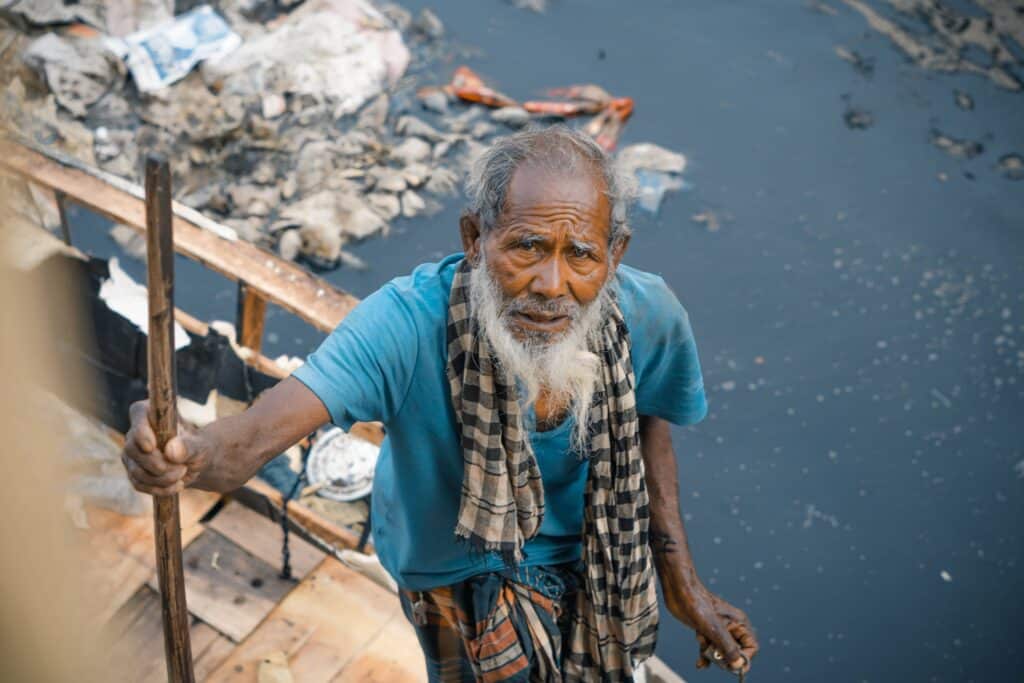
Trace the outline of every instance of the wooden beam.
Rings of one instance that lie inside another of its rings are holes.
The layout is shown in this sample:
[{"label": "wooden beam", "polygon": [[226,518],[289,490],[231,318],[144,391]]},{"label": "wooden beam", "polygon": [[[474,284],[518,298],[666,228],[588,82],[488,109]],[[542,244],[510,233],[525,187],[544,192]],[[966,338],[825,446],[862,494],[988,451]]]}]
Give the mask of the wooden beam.
[{"label": "wooden beam", "polygon": [[266,301],[258,292],[244,282],[239,282],[238,293],[237,319],[236,328],[238,332],[238,345],[248,348],[257,353],[261,351],[265,323]]},{"label": "wooden beam", "polygon": [[60,192],[55,192],[55,202],[58,209],[62,238],[66,246],[72,246],[72,241],[65,203],[65,196]]},{"label": "wooden beam", "polygon": [[[232,280],[243,282],[267,301],[275,304],[296,315],[323,332],[330,332],[358,303],[357,299],[274,254],[243,241],[230,241],[198,226],[194,222],[176,215],[173,220],[175,250]],[[63,194],[69,199],[140,233],[145,233],[145,210],[143,201],[81,170],[69,167],[9,139],[0,139],[0,166],[26,179]]]},{"label": "wooden beam", "polygon": [[[288,504],[289,519],[300,529],[308,533],[312,538],[335,548],[357,549],[359,542],[358,535],[329,521],[308,508],[299,501],[291,500]],[[243,487],[232,494],[237,500],[259,512],[259,500],[271,506],[267,513],[276,520],[281,512],[283,497],[278,490],[255,476],[247,482]],[[368,555],[374,552],[373,546],[369,544],[361,550]]]}]

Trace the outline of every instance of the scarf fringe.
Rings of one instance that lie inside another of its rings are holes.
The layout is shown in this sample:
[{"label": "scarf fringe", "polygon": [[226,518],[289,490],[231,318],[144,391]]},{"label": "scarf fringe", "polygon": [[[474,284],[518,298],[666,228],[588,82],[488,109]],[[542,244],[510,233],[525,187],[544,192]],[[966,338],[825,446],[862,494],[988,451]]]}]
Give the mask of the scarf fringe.
[{"label": "scarf fringe", "polygon": [[523,559],[521,547],[516,546],[509,548],[507,543],[485,539],[461,523],[456,526],[455,533],[457,542],[468,546],[472,553],[481,555],[496,554],[500,556],[505,565],[512,567],[519,565]]}]

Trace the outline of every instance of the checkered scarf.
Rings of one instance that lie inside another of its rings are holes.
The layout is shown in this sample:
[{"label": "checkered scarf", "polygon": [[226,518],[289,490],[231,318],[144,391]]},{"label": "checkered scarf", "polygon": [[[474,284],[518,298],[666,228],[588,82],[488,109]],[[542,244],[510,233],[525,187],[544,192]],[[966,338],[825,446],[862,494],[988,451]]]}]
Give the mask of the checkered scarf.
[{"label": "checkered scarf", "polygon": [[[592,350],[602,359],[602,380],[596,390],[588,424],[590,464],[586,483],[582,540],[586,588],[578,596],[571,635],[564,645],[561,677],[552,680],[577,681],[632,681],[634,665],[653,654],[659,619],[652,559],[648,543],[649,509],[640,444],[629,336],[619,305],[614,304],[603,329],[601,348]],[[456,535],[479,549],[497,552],[518,563],[523,544],[536,535],[545,513],[542,478],[527,434],[523,427],[515,379],[508,377],[494,357],[469,308],[469,263],[464,260],[455,274],[450,294],[447,327],[447,372],[454,409],[461,428],[464,474]]]}]

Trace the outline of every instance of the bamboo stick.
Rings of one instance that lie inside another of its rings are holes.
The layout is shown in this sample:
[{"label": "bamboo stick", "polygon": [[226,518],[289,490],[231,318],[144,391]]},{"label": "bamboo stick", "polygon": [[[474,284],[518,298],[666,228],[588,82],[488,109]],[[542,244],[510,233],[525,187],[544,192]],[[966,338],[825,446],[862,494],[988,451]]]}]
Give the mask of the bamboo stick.
[{"label": "bamboo stick", "polygon": [[[177,432],[174,349],[173,265],[175,252],[173,247],[170,170],[166,159],[150,156],[146,162],[145,191],[147,234],[147,273],[149,300],[148,364],[150,409],[159,449],[163,450],[168,442]],[[178,494],[154,497],[154,518],[157,572],[161,596],[165,652],[168,678],[172,683],[194,683],[189,634],[189,616],[185,597]]]}]

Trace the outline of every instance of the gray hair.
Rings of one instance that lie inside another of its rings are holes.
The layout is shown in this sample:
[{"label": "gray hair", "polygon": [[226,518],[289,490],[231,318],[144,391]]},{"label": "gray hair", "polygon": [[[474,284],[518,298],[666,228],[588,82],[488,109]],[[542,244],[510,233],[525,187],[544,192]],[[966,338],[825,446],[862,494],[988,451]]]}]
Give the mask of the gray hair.
[{"label": "gray hair", "polygon": [[630,174],[622,172],[611,157],[588,135],[560,124],[549,127],[528,129],[499,138],[474,161],[466,182],[466,191],[469,201],[467,211],[478,216],[482,235],[488,233],[495,225],[504,206],[508,189],[515,171],[523,161],[540,163],[559,173],[574,174],[586,169],[598,172],[605,182],[605,193],[611,208],[609,243],[615,245],[630,235],[631,230],[627,222],[628,206],[635,193],[635,182]]}]

